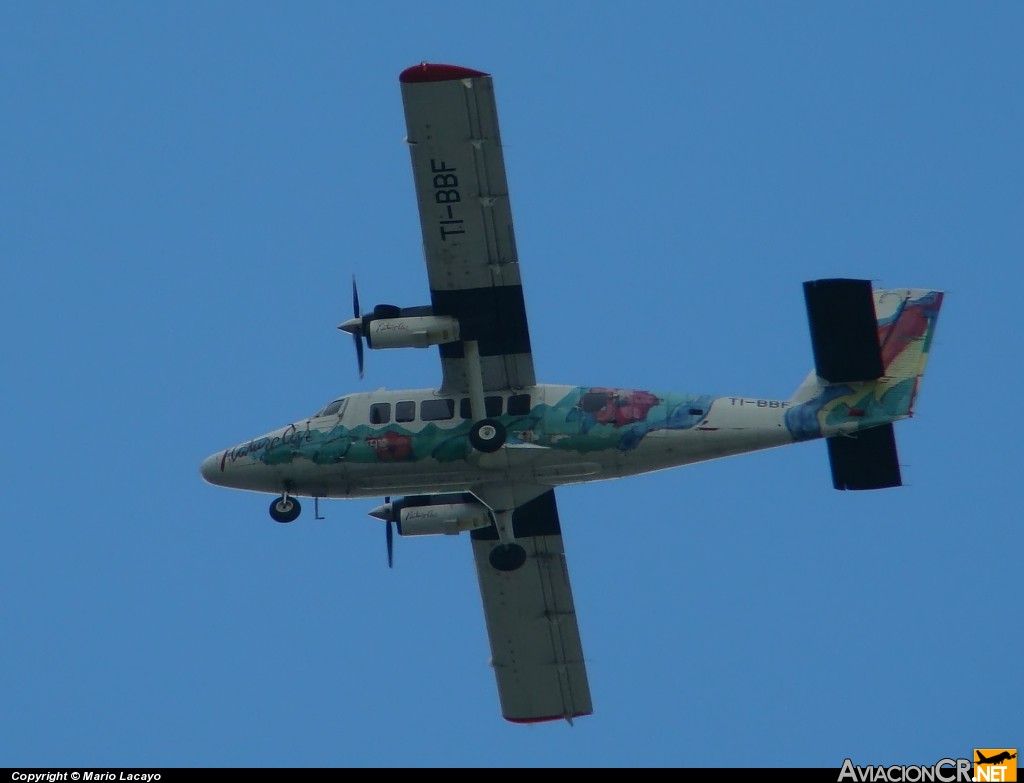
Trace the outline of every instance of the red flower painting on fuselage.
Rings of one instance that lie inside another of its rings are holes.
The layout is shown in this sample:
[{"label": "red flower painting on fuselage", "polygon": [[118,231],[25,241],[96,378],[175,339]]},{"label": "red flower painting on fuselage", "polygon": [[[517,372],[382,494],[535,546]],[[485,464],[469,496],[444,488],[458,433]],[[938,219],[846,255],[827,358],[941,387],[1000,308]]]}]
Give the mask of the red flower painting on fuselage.
[{"label": "red flower painting on fuselage", "polygon": [[365,438],[366,443],[374,450],[379,460],[384,461],[396,461],[407,460],[413,458],[412,443],[412,437],[389,430],[379,435],[370,436]]},{"label": "red flower painting on fuselage", "polygon": [[648,392],[595,387],[581,397],[580,407],[583,412],[593,417],[597,423],[609,425],[618,428],[645,420],[651,408],[659,404],[659,398]]}]

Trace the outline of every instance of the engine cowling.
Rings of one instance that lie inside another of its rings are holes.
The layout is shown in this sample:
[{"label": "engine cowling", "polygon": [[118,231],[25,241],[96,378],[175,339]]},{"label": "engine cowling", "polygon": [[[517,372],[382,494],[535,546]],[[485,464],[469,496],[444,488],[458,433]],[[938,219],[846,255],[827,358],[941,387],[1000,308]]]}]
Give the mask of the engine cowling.
[{"label": "engine cowling", "polygon": [[429,346],[453,342],[459,340],[459,323],[457,319],[447,316],[410,316],[391,318],[369,318],[363,332],[368,346],[373,349],[404,348],[424,348]]},{"label": "engine cowling", "polygon": [[[395,522],[401,536],[435,535],[455,535],[459,533],[489,526],[493,523],[489,510],[470,496],[456,494],[444,496],[415,496],[399,499],[385,504],[371,511],[369,515],[387,522]],[[457,502],[443,502],[448,499]]]},{"label": "engine cowling", "polygon": [[492,525],[489,511],[481,505],[459,504],[444,504],[404,508],[399,512],[398,530],[402,536],[428,535],[451,535]]}]

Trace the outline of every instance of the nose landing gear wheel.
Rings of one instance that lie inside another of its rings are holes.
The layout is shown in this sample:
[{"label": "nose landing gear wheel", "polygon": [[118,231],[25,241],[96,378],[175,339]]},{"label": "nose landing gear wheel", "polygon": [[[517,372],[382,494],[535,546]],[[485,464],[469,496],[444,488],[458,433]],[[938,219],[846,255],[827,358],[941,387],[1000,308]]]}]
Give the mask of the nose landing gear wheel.
[{"label": "nose landing gear wheel", "polygon": [[484,419],[472,425],[469,435],[470,444],[479,452],[490,453],[497,451],[505,442],[507,434],[504,426],[499,421],[492,419]]},{"label": "nose landing gear wheel", "polygon": [[297,519],[301,512],[301,507],[299,501],[293,497],[289,496],[277,498],[270,504],[269,511],[271,518],[278,523],[289,523]]},{"label": "nose landing gear wheel", "polygon": [[514,571],[518,569],[525,563],[527,555],[524,548],[517,544],[513,543],[511,544],[500,544],[491,550],[489,557],[490,564],[497,570],[505,572]]}]

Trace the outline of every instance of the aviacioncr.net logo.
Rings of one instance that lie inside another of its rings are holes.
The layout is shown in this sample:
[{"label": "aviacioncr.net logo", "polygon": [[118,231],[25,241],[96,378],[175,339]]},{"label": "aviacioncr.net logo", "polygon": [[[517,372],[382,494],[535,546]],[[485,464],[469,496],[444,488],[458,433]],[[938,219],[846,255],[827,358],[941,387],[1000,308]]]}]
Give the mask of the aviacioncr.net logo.
[{"label": "aviacioncr.net logo", "polygon": [[990,783],[1015,783],[1017,779],[1017,752],[1015,748],[975,748],[975,772],[973,780],[977,782]]},{"label": "aviacioncr.net logo", "polygon": [[972,779],[972,760],[963,758],[957,759],[946,758],[941,759],[932,766],[912,765],[881,765],[855,766],[850,758],[845,758],[837,783],[970,783]]}]

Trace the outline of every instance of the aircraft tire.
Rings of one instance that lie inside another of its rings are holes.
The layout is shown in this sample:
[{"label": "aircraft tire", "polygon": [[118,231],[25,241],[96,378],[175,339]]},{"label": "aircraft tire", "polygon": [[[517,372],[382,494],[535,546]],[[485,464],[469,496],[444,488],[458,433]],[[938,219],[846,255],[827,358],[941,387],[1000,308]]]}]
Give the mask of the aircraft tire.
[{"label": "aircraft tire", "polygon": [[481,452],[490,453],[497,451],[505,443],[507,435],[506,429],[499,421],[492,419],[483,419],[472,426],[469,433],[469,439],[472,447]]},{"label": "aircraft tire", "polygon": [[512,542],[511,544],[500,544],[492,549],[489,555],[490,564],[498,571],[509,572],[519,569],[525,562],[527,557],[525,549],[521,546]]},{"label": "aircraft tire", "polygon": [[269,512],[272,519],[277,522],[284,524],[292,522],[299,517],[301,510],[301,506],[297,498],[290,496],[286,499],[283,497],[276,498],[270,505]]}]

